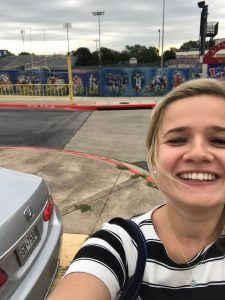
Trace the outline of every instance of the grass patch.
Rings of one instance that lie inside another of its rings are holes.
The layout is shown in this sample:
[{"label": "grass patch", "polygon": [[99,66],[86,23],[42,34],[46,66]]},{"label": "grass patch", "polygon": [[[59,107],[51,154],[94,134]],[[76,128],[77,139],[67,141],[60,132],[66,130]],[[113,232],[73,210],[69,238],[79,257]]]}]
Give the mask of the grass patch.
[{"label": "grass patch", "polygon": [[152,188],[158,189],[158,188],[155,183],[151,181],[147,181],[146,184],[148,186]]},{"label": "grass patch", "polygon": [[115,166],[117,167],[116,168],[120,169],[121,170],[128,170],[128,167],[124,165],[120,164],[119,164]]},{"label": "grass patch", "polygon": [[148,178],[147,177],[147,175],[143,173],[139,173],[141,174],[135,174],[131,175],[131,178],[137,178],[142,177],[144,179]]},{"label": "grass patch", "polygon": [[81,210],[82,214],[84,212],[91,211],[91,206],[87,204],[79,204],[81,205],[76,205],[76,208],[80,210]]}]

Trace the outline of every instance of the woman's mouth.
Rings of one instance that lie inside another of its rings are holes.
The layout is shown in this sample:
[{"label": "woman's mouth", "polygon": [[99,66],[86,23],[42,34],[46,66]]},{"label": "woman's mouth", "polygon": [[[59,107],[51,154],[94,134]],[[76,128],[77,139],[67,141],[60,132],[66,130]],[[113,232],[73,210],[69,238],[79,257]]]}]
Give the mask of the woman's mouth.
[{"label": "woman's mouth", "polygon": [[207,182],[216,180],[218,176],[212,173],[202,172],[188,172],[186,173],[179,173],[178,176],[180,178],[183,180],[196,181],[194,182],[198,181],[202,182],[203,181],[207,181]]}]

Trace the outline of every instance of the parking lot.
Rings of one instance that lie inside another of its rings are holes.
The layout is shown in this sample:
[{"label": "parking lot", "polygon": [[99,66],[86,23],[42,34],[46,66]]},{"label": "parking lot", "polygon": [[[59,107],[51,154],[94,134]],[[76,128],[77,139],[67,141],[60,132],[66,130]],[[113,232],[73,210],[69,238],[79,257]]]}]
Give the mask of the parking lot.
[{"label": "parking lot", "polygon": [[[69,112],[49,110],[13,110],[7,111],[1,110],[2,119],[0,138],[1,138],[0,161],[1,166],[43,176],[50,188],[55,202],[59,207],[63,217],[64,227],[63,241],[58,278],[62,275],[73,257],[76,251],[87,237],[105,222],[115,216],[129,217],[142,212],[157,204],[159,191],[151,187],[146,179],[139,175],[148,174],[146,168],[146,159],[145,138],[149,119],[150,109],[99,111]],[[120,164],[126,167],[120,169]]]}]

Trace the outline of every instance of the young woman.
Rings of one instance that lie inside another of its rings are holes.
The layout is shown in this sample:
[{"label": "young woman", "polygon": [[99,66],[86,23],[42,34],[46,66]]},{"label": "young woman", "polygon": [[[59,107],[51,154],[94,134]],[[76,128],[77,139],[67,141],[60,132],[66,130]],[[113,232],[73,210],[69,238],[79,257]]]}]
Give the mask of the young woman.
[{"label": "young woman", "polygon": [[[170,92],[155,108],[151,116],[150,126],[147,139],[149,167],[158,187],[165,195],[166,204],[161,205],[142,215],[132,218],[140,227],[145,237],[148,252],[143,280],[136,299],[149,300],[170,300],[225,299],[225,239],[224,232],[225,214],[224,210],[225,198],[225,86],[221,81],[212,79],[195,79],[182,84]],[[108,300],[119,299],[120,292],[134,272],[137,258],[137,252],[135,244],[130,236],[118,225],[107,223],[86,242],[80,250],[68,270],[65,277],[49,298],[49,300],[57,299]]]}]

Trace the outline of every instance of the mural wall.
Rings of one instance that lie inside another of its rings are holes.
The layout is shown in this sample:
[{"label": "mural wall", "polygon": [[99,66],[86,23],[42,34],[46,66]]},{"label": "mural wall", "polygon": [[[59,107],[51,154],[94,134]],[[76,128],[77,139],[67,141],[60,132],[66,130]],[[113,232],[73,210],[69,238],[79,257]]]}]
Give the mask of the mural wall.
[{"label": "mural wall", "polygon": [[[189,69],[150,68],[103,68],[100,75],[98,71],[88,72],[73,72],[72,76],[74,92],[74,96],[108,96],[112,97],[127,96],[137,97],[156,96],[161,96],[165,94],[170,90],[184,81],[194,78],[199,71],[195,68]],[[67,72],[32,71],[8,70],[0,70],[0,85],[11,84],[18,84],[22,85],[37,84],[59,85],[54,87],[55,88],[59,89],[61,85],[68,83],[68,76]]]},{"label": "mural wall", "polygon": [[208,67],[208,76],[212,78],[222,79],[225,80],[225,64],[209,64]]}]

